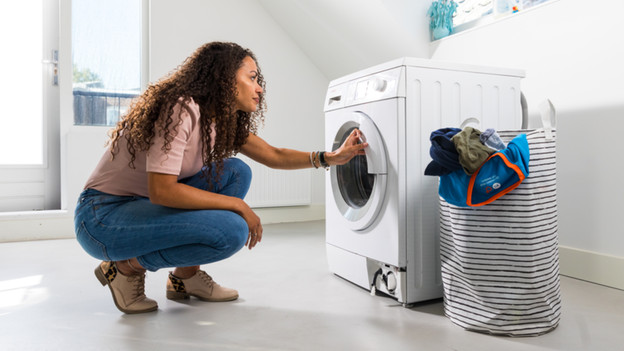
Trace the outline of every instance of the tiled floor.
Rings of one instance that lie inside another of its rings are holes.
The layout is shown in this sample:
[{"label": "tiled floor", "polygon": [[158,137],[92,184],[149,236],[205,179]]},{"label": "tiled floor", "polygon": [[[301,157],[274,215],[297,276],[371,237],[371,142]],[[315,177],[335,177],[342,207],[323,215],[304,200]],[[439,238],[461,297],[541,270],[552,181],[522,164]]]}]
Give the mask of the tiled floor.
[{"label": "tiled floor", "polygon": [[325,261],[324,222],[266,225],[263,242],[252,251],[245,249],[226,261],[204,267],[220,284],[238,289],[241,296],[236,302],[208,303],[194,299],[180,303],[165,299],[166,270],[148,274],[146,289],[148,296],[159,301],[159,311],[140,315],[123,315],[114,306],[108,288],[100,285],[93,274],[97,261],[85,254],[74,240],[59,240],[0,244],[0,350],[342,350],[523,350],[624,350],[624,291],[562,277],[563,315],[559,328],[541,337],[517,338],[496,337],[464,331],[444,317],[441,300],[404,308],[390,298],[370,295],[367,291],[329,273]]}]

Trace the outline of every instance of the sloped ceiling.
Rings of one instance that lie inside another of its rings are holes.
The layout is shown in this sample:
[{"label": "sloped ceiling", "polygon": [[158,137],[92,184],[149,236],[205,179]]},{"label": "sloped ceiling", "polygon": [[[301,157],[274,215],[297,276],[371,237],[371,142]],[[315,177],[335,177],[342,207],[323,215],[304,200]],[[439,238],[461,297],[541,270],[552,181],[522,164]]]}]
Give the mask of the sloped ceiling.
[{"label": "sloped ceiling", "polygon": [[430,1],[398,0],[257,0],[329,80],[334,79],[361,69],[403,56],[429,57],[428,21],[425,15]]}]

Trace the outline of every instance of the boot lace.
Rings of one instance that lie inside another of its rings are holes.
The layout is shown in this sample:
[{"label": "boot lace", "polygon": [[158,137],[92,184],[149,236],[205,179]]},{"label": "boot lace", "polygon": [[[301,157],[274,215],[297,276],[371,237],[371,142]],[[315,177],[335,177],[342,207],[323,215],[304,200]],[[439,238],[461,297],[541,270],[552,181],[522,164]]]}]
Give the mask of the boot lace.
[{"label": "boot lace", "polygon": [[137,275],[133,275],[128,277],[128,282],[132,283],[134,291],[133,298],[132,296],[132,301],[135,301],[146,297],[145,292],[145,274],[139,274]]},{"label": "boot lace", "polygon": [[214,281],[211,277],[211,276],[206,273],[205,271],[199,270],[198,273],[197,273],[204,283],[212,290],[212,289],[214,285]]}]

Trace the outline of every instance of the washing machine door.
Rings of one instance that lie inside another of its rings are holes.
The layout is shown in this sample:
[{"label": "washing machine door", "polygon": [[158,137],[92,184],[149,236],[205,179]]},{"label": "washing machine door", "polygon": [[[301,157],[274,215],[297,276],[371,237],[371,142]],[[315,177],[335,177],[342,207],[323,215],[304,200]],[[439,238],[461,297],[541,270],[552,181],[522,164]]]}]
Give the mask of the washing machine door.
[{"label": "washing machine door", "polygon": [[387,171],[388,165],[386,148],[382,137],[372,118],[360,111],[355,111],[349,120],[340,127],[334,139],[333,150],[339,148],[353,130],[357,128],[362,132],[362,141],[369,144],[365,150],[366,154],[356,156],[346,164],[331,168],[331,183],[333,196],[338,209],[349,224],[351,230],[363,230],[369,227],[375,220],[383,204],[386,189]]}]

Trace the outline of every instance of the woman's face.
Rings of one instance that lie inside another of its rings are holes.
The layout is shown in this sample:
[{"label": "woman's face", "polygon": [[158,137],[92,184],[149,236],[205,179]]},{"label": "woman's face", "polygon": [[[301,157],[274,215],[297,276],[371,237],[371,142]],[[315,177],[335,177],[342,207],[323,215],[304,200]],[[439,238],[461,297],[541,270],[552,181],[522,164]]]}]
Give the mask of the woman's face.
[{"label": "woman's face", "polygon": [[254,60],[248,56],[243,59],[242,65],[238,70],[236,76],[236,84],[237,92],[235,110],[237,111],[250,112],[254,112],[257,110],[260,98],[263,91],[261,86],[257,82],[257,78],[258,74],[257,70],[257,66]]}]

